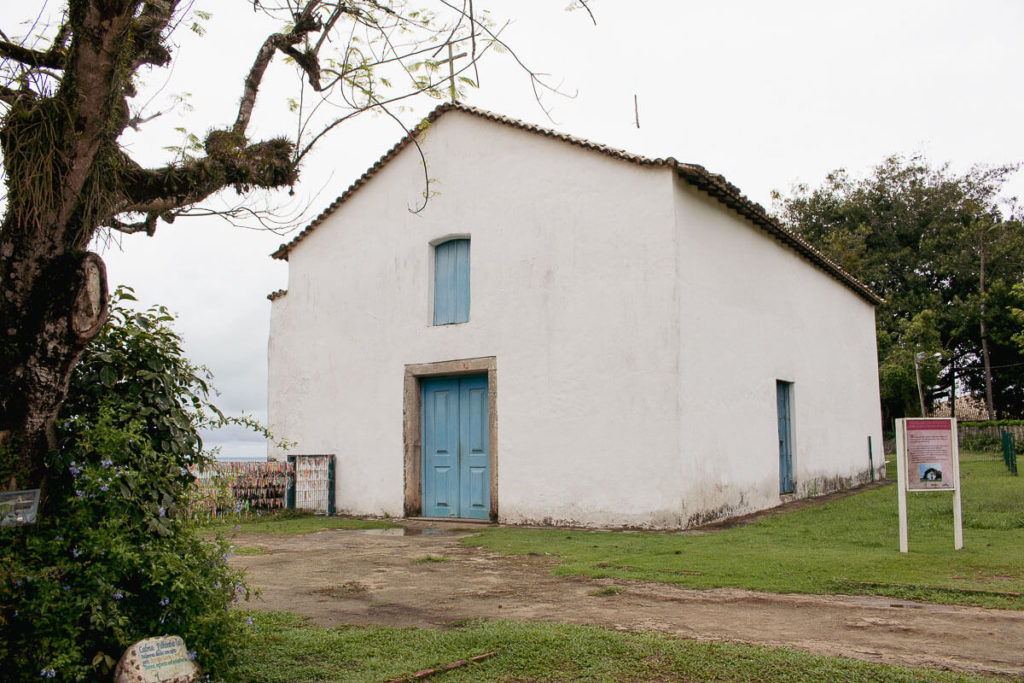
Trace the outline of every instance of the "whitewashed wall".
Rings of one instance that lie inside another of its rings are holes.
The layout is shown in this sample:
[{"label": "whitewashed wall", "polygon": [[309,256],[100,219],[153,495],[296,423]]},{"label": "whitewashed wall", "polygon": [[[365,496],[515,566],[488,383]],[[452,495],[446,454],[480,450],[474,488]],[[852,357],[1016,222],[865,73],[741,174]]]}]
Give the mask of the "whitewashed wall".
[{"label": "whitewashed wall", "polygon": [[[658,475],[678,462],[676,387],[675,258],[671,172],[641,167],[452,111],[436,122],[424,144],[436,195],[419,215],[408,211],[421,200],[423,174],[416,151],[407,148],[290,252],[288,294],[274,302],[270,346],[270,421],[275,432],[298,442],[295,452],[333,452],[339,456],[337,509],[350,512],[399,515],[403,506],[402,386],[404,365],[485,356],[497,357],[499,506],[501,520],[637,524],[677,513],[677,483]],[[430,324],[431,242],[450,234],[471,235],[471,315],[467,324],[434,327]]]},{"label": "whitewashed wall", "polygon": [[[403,509],[403,366],[486,356],[497,358],[498,504],[501,521],[677,527],[705,511],[765,507],[778,503],[778,457],[774,394],[776,378],[794,381],[797,483],[821,476],[854,474],[867,466],[866,435],[880,442],[872,309],[845,288],[678,181],[670,169],[644,168],[453,110],[436,121],[423,143],[435,195],[419,214],[409,212],[422,201],[423,168],[414,148],[404,150],[289,253],[289,293],[273,302],[269,351],[270,421],[274,433],[298,443],[293,453],[336,453],[338,464],[336,502],[338,511],[399,516]],[[449,235],[471,236],[471,312],[468,324],[431,326],[432,242]],[[779,284],[766,286],[755,277],[781,269]],[[816,426],[834,409],[827,428]],[[828,386],[850,389],[831,396]],[[796,299],[773,298],[775,289]]]},{"label": "whitewashed wall", "polygon": [[792,382],[793,463],[797,496],[823,493],[869,475],[868,436],[872,437],[874,467],[883,464],[875,331],[874,308],[846,287],[712,199],[679,180],[675,204],[679,235],[680,343],[680,381],[679,385],[682,501],[686,520],[695,522],[779,505],[779,445],[775,380]]}]

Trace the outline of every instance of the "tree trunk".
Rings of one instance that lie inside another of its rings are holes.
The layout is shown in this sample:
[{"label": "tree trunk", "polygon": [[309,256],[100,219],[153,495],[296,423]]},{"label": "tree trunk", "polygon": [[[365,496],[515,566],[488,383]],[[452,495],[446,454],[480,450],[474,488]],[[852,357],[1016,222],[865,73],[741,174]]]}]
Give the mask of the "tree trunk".
[{"label": "tree trunk", "polygon": [[108,304],[105,265],[96,254],[81,251],[63,252],[50,243],[30,243],[31,239],[16,240],[12,235],[25,235],[26,231],[14,229],[10,215],[5,222],[0,249],[4,290],[0,306],[0,338],[3,342],[0,357],[0,490],[44,488],[47,477],[47,454],[55,445],[55,421],[59,407],[66,395],[71,372],[88,342],[97,335],[106,318]]}]

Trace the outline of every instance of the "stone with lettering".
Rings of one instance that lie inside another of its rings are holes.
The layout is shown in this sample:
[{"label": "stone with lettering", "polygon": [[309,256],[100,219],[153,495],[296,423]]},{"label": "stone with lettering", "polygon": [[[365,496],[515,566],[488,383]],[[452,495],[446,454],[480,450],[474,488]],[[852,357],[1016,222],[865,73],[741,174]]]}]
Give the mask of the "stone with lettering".
[{"label": "stone with lettering", "polygon": [[183,641],[179,636],[163,636],[142,640],[133,645],[124,653],[115,670],[114,683],[196,683],[199,679],[199,669],[190,657]]}]

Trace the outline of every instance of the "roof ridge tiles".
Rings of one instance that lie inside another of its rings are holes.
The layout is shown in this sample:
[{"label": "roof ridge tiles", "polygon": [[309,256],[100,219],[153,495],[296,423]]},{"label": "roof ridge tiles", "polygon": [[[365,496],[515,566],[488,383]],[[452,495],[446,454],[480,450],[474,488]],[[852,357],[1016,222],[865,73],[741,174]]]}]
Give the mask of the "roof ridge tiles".
[{"label": "roof ridge tiles", "polygon": [[727,180],[723,175],[710,172],[703,165],[679,161],[671,156],[664,158],[651,158],[496,113],[458,102],[447,102],[437,106],[418,124],[379,158],[339,196],[288,243],[283,243],[271,254],[272,258],[287,260],[288,252],[321,223],[380,169],[440,117],[449,111],[455,110],[504,125],[554,138],[570,144],[643,166],[670,167],[684,180],[749,220],[772,237],[788,245],[812,263],[872,304],[881,304],[884,299],[799,235],[781,225],[759,204],[746,197],[738,187]]}]

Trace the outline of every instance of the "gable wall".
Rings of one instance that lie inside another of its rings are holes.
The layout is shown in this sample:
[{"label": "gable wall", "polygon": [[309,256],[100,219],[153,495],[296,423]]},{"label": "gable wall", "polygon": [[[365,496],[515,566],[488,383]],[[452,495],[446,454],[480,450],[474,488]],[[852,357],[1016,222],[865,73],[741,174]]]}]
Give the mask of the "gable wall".
[{"label": "gable wall", "polygon": [[[295,453],[334,453],[339,457],[337,509],[357,513],[402,515],[403,497],[403,366],[489,356],[496,357],[499,515],[503,521],[678,525],[678,482],[661,474],[678,469],[678,302],[671,170],[641,167],[453,111],[435,122],[424,143],[435,195],[419,215],[407,210],[421,202],[423,170],[414,148],[405,149],[289,253],[289,293],[273,302],[270,348],[270,424],[277,435],[298,442]],[[431,240],[463,234],[471,235],[471,310],[469,323],[437,327],[430,325]]]},{"label": "gable wall", "polygon": [[871,435],[876,467],[883,463],[873,307],[844,286],[710,198],[679,181],[675,204],[679,231],[680,349],[680,438],[683,454],[680,479],[685,482],[682,504],[687,518],[697,522],[779,504],[779,444],[776,402],[776,379],[793,382],[792,395],[795,472],[798,496],[822,492],[846,480],[869,476],[867,436]]}]

